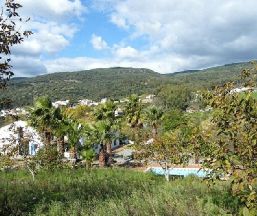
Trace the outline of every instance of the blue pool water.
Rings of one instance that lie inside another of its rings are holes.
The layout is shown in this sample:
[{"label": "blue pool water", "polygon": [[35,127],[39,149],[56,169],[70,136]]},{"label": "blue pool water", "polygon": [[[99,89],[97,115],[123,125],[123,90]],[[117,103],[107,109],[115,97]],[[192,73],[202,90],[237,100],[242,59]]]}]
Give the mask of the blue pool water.
[{"label": "blue pool water", "polygon": [[[170,168],[169,171],[169,175],[178,176],[185,176],[183,177],[190,175],[195,175],[199,177],[206,177],[210,172],[210,171],[197,168]],[[148,170],[148,171],[152,172],[157,175],[165,175],[165,170],[163,168],[159,167],[153,167]]]}]

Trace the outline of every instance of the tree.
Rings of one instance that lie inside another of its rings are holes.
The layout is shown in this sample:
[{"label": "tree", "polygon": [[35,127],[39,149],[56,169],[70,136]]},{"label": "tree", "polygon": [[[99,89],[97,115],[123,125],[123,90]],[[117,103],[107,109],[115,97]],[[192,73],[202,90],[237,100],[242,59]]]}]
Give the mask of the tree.
[{"label": "tree", "polygon": [[152,135],[154,139],[157,136],[158,132],[158,128],[161,123],[163,115],[163,110],[155,106],[151,106],[146,109],[144,115],[145,113],[145,119],[148,124],[149,124],[152,129]]},{"label": "tree", "polygon": [[87,169],[91,168],[93,160],[95,157],[95,151],[91,148],[85,148],[87,149],[83,149],[83,151],[81,153],[82,158],[86,161],[86,167]]},{"label": "tree", "polygon": [[[19,44],[23,41],[24,37],[27,37],[33,33],[30,31],[20,31],[20,26],[18,26],[18,23],[22,24],[23,20],[18,13],[17,10],[23,6],[19,4],[14,0],[5,0],[5,4],[2,8],[2,12],[0,16],[0,54],[1,52],[0,61],[0,89],[2,89],[6,87],[7,82],[14,74],[11,70],[12,65],[11,67],[10,63],[11,59],[10,57],[11,51],[11,47],[14,45]],[[26,23],[29,19],[25,21]]]},{"label": "tree", "polygon": [[141,116],[143,107],[139,97],[137,95],[133,94],[134,95],[130,95],[127,102],[125,106],[125,116],[128,123],[131,128],[140,127],[142,126]]},{"label": "tree", "polygon": [[38,131],[43,133],[44,135],[45,144],[48,146],[50,145],[52,137],[53,127],[54,126],[56,122],[56,118],[60,118],[60,111],[52,106],[52,103],[49,97],[42,96],[35,100],[34,105],[31,109],[30,111],[29,122],[31,126],[35,127]]},{"label": "tree", "polygon": [[68,123],[68,127],[67,132],[69,144],[70,150],[70,158],[76,160],[77,158],[78,146],[83,133],[83,126],[79,123],[77,121],[73,120],[70,119]]},{"label": "tree", "polygon": [[163,131],[169,131],[174,130],[178,128],[179,128],[187,123],[187,119],[186,118],[185,113],[180,110],[174,109],[176,110],[169,110],[165,112],[164,112],[162,120],[162,127]]},{"label": "tree", "polygon": [[53,134],[57,139],[57,150],[62,157],[64,156],[65,135],[67,135],[69,128],[69,124],[68,119],[65,118],[61,112],[62,111],[58,108],[57,107],[58,113],[58,117],[60,118],[56,118],[52,127],[53,133]]},{"label": "tree", "polygon": [[116,137],[117,131],[118,133],[120,123],[119,118],[119,117],[115,115],[115,112],[117,108],[117,105],[111,100],[110,100],[96,108],[95,112],[94,113],[97,122],[96,127],[98,129],[101,142],[102,145],[103,143],[103,149],[102,147],[100,154],[104,154],[106,149],[108,160],[109,166],[112,162],[112,142]]},{"label": "tree", "polygon": [[255,216],[257,207],[257,136],[256,132],[257,128],[257,101],[252,90],[255,88],[255,78],[256,69],[251,69],[243,70],[242,75],[243,81],[241,85],[248,90],[242,93],[238,93],[234,90],[239,84],[235,82],[229,82],[222,86],[218,86],[212,91],[205,95],[209,105],[213,108],[213,113],[211,125],[203,131],[198,132],[198,142],[201,146],[201,154],[205,159],[203,165],[212,170],[210,177],[212,179],[229,178],[230,180],[232,193],[240,197],[247,207],[244,211]]},{"label": "tree", "polygon": [[167,132],[161,135],[159,135],[151,141],[146,142],[142,142],[136,146],[137,152],[137,157],[151,162],[155,162],[159,163],[165,172],[165,177],[168,182],[169,180],[169,169],[176,165],[187,164],[190,155],[187,148],[188,144],[185,139],[183,132],[180,130],[174,130],[176,131]]},{"label": "tree", "polygon": [[192,89],[185,85],[172,85],[168,84],[170,85],[164,85],[159,91],[157,95],[157,105],[160,106],[165,109],[173,109],[186,110],[192,98]]}]

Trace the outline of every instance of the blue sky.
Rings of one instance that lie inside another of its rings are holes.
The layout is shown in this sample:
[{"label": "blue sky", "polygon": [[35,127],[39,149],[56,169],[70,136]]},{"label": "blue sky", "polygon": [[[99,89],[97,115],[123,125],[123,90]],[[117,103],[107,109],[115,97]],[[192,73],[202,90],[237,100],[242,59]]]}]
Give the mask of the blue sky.
[{"label": "blue sky", "polygon": [[198,69],[235,62],[246,61],[257,58],[257,0],[251,0],[167,0],[43,0],[16,0],[24,6],[20,12],[22,16],[31,18],[31,22],[21,25],[25,29],[32,29],[34,34],[21,45],[13,48],[12,56],[15,74],[19,76],[28,76],[63,71],[73,71],[103,67],[121,66],[126,67],[142,67],[151,69],[161,73],[169,73],[189,69]]}]

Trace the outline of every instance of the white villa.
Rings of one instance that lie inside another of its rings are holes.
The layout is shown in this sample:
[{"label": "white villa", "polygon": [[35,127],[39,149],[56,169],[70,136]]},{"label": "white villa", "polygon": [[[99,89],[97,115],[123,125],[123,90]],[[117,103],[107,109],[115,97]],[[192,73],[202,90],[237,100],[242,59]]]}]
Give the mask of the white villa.
[{"label": "white villa", "polygon": [[43,142],[42,142],[40,137],[36,131],[36,130],[29,126],[27,124],[25,121],[17,121],[1,128],[0,129],[0,154],[5,154],[9,152],[14,148],[18,146],[19,144],[20,136],[18,131],[21,127],[23,131],[23,137],[29,141],[29,150],[28,154],[31,155],[35,155],[38,150],[44,146]]}]

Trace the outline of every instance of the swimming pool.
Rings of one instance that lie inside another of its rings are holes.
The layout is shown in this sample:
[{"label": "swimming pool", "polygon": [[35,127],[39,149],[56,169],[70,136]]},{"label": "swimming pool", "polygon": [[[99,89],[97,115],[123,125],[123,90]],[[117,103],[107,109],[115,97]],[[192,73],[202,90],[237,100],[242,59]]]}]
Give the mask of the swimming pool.
[{"label": "swimming pool", "polygon": [[[178,176],[184,176],[195,175],[199,177],[206,177],[210,172],[209,170],[205,170],[198,168],[170,168],[169,171],[169,175]],[[165,175],[165,170],[163,168],[159,167],[152,167],[147,170],[149,172],[151,172],[157,175]]]}]

